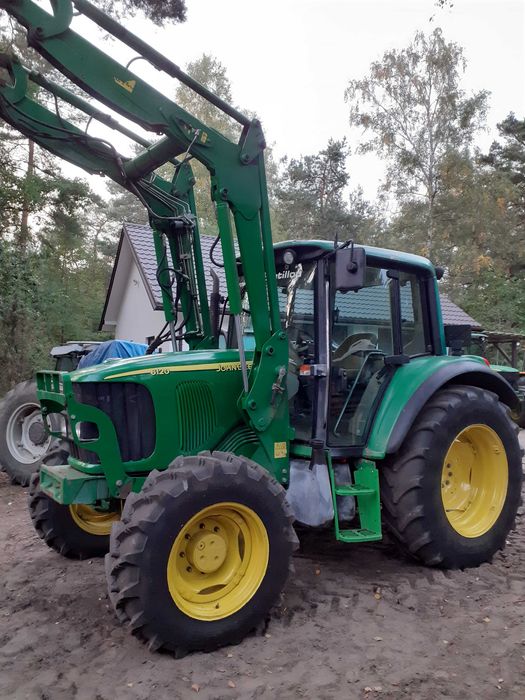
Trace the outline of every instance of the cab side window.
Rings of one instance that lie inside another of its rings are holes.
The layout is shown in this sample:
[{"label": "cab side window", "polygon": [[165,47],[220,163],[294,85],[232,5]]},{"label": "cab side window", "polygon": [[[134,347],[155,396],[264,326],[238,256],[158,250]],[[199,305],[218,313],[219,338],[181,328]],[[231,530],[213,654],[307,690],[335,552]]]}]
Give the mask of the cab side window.
[{"label": "cab side window", "polygon": [[400,273],[400,289],[403,349],[405,354],[411,357],[424,354],[429,352],[426,327],[423,311],[422,302],[422,296],[420,286],[420,282],[415,275],[404,273]]}]

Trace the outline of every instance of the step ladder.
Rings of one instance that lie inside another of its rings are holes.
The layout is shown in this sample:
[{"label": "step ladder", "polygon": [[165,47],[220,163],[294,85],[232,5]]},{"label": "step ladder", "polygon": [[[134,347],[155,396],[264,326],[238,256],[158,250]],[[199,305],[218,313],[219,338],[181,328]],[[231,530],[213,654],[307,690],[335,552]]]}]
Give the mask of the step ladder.
[{"label": "step ladder", "polygon": [[[344,542],[358,542],[377,541],[382,539],[379,485],[379,479],[377,469],[374,462],[364,459],[360,460],[354,472],[354,483],[336,485],[335,475],[330,457],[328,454],[328,468],[332,491],[334,511],[334,523],[336,540]],[[357,504],[357,514],[360,524],[359,528],[349,529],[341,529],[337,505],[337,496],[352,496],[356,498]]]}]

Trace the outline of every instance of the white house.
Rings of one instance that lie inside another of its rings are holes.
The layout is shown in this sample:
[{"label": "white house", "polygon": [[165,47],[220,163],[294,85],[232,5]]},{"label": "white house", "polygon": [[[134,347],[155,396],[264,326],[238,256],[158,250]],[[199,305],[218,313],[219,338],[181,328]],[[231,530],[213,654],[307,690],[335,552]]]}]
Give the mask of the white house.
[{"label": "white house", "polygon": [[[100,324],[99,330],[110,331],[116,338],[142,343],[147,342],[158,334],[165,324],[160,287],[156,277],[157,266],[152,231],[148,226],[129,223],[123,225]],[[211,293],[212,280],[209,271],[212,265],[209,255],[211,247],[215,239],[209,236],[201,236],[201,245],[206,273],[207,293]],[[226,286],[223,268],[213,266],[219,278],[221,294],[226,294]],[[219,244],[214,251],[214,259],[222,264],[222,252]],[[171,344],[165,344],[162,349],[169,350]]]}]

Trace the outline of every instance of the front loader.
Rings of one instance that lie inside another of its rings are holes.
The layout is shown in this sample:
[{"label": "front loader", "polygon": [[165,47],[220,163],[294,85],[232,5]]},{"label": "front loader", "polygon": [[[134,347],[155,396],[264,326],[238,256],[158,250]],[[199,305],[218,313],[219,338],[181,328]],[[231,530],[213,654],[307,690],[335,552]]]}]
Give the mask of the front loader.
[{"label": "front loader", "polygon": [[[244,116],[183,73],[176,65],[85,0],[53,0],[51,15],[30,0],[0,0],[0,6],[27,28],[29,44],[90,96],[159,137],[133,158],[123,158],[111,144],[93,137],[33,97],[27,81],[93,116],[91,104],[4,56],[2,62],[10,77],[0,85],[0,116],[43,147],[90,171],[107,175],[136,195],[147,209],[156,246],[159,280],[174,352],[111,362],[71,373],[42,372],[36,377],[44,419],[65,412],[74,438],[68,463],[43,466],[31,486],[30,511],[37,531],[49,546],[69,557],[105,555],[109,595],[119,619],[152,649],[163,647],[178,654],[238,642],[267,616],[284,588],[296,539],[291,496],[297,474],[327,473],[335,537],[342,542],[380,541],[383,523],[408,553],[427,565],[456,568],[480,565],[503,546],[518,509],[522,477],[521,452],[509,411],[517,401],[511,387],[478,357],[447,356],[435,271],[429,260],[405,253],[329,241],[293,241],[272,245],[264,160],[265,139],[259,121]],[[74,13],[83,14],[169,76],[174,76],[239,123],[240,137],[235,143],[199,120],[74,31]],[[207,299],[189,160],[197,159],[208,168],[224,264],[231,321],[227,349],[218,349],[217,308]],[[155,173],[167,161],[175,168],[171,182]],[[174,351],[181,339],[189,350]],[[98,111],[94,118],[110,121]]]}]

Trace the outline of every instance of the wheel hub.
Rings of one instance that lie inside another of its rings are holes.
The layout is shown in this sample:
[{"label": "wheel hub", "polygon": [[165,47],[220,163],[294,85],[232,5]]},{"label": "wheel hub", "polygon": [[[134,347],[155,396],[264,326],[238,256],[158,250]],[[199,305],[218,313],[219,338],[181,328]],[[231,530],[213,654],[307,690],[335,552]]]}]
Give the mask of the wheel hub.
[{"label": "wheel hub", "polygon": [[120,512],[111,510],[106,511],[98,510],[88,505],[82,504],[73,504],[69,506],[69,510],[74,522],[79,528],[92,535],[103,536],[108,536],[111,532],[113,523],[120,519]]},{"label": "wheel hub", "polygon": [[227,545],[223,537],[219,534],[214,532],[204,531],[192,537],[188,545],[187,552],[187,556],[190,563],[199,571],[203,573],[211,573],[218,570],[225,561],[227,553]]},{"label": "wheel hub", "polygon": [[175,538],[167,563],[167,584],[172,597],[179,609],[191,618],[208,621],[222,619],[234,613],[246,604],[256,592],[265,574],[269,556],[269,542],[265,527],[259,516],[251,509],[239,503],[221,503],[203,509],[189,520]]},{"label": "wheel hub", "polygon": [[46,453],[51,442],[51,437],[46,433],[38,405],[31,403],[26,403],[17,407],[8,419],[5,436],[8,449],[14,459],[23,464],[32,465],[40,461]]},{"label": "wheel hub", "polygon": [[31,441],[34,445],[42,445],[46,441],[47,437],[45,429],[43,423],[39,421],[31,423],[29,427],[28,432],[28,436]]},{"label": "wheel hub", "polygon": [[456,532],[467,538],[479,537],[489,531],[500,515],[504,505],[508,484],[508,463],[502,441],[495,431],[488,426],[479,424],[467,427],[456,436],[447,453],[443,465],[441,479],[441,497],[447,520]]}]

